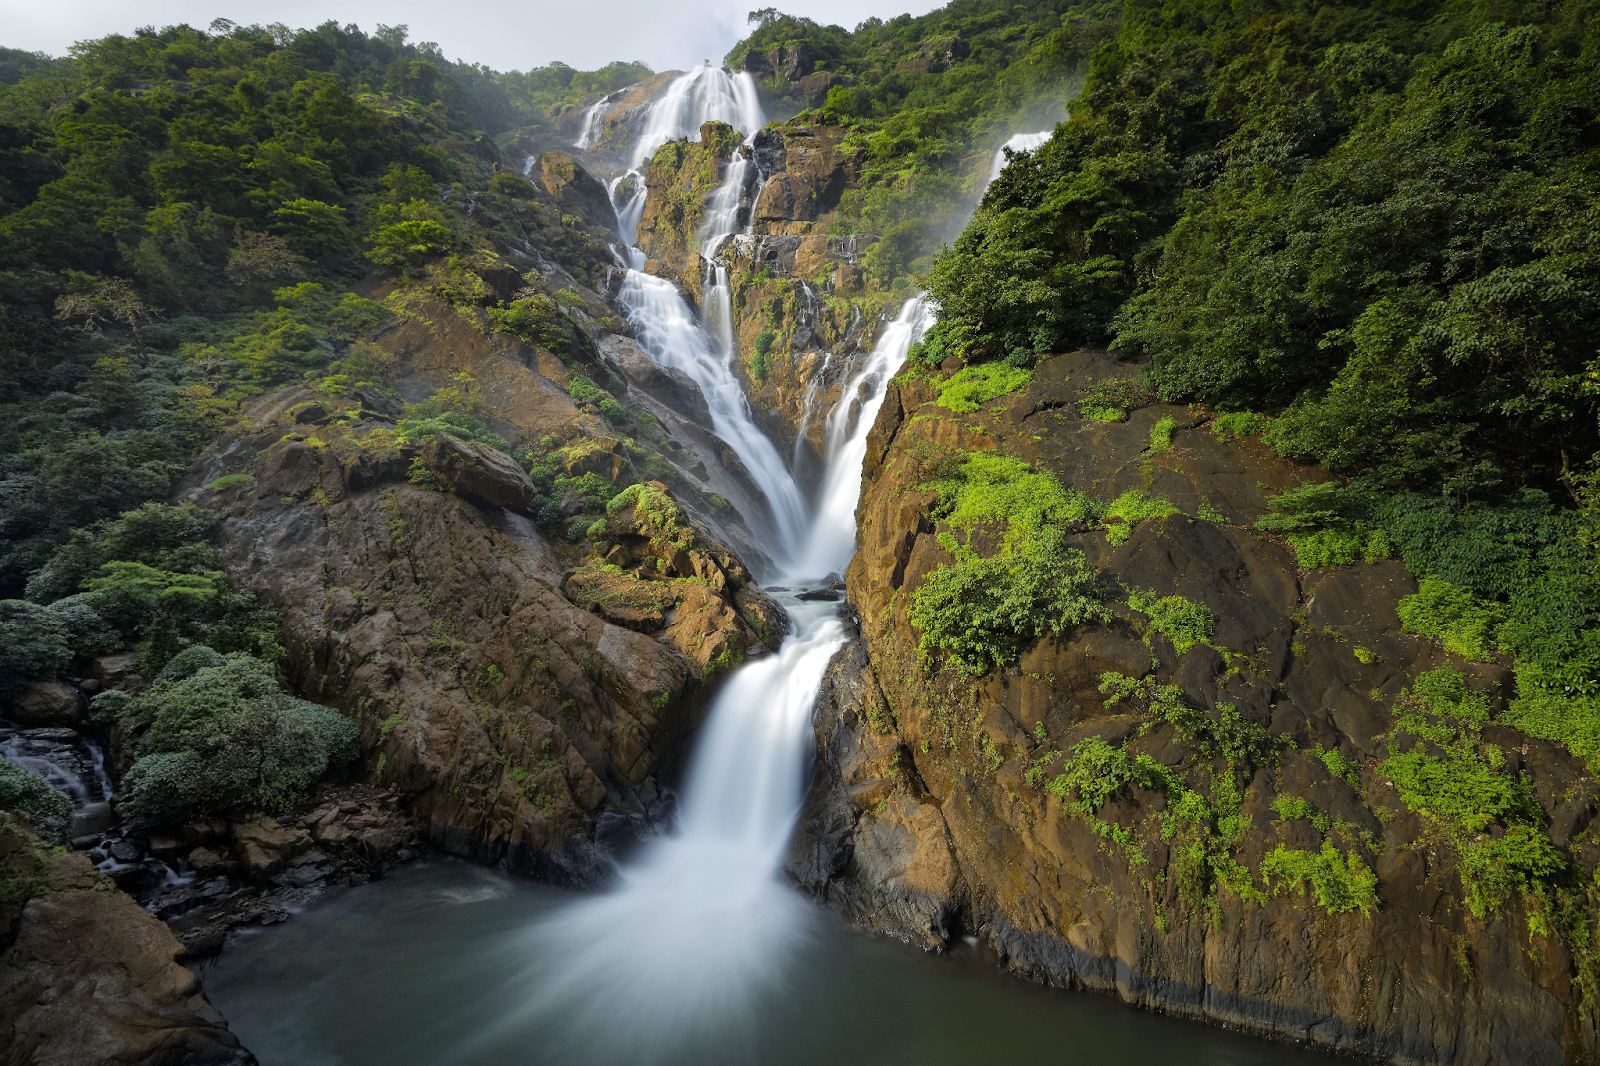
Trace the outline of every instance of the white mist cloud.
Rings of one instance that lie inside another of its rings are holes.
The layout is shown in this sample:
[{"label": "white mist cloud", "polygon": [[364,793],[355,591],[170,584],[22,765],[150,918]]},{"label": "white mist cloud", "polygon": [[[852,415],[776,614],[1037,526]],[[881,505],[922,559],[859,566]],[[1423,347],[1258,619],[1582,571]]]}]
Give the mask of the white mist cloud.
[{"label": "white mist cloud", "polygon": [[[68,0],[52,4],[31,0],[0,0],[0,45],[60,55],[75,41],[132,31],[139,26],[186,23],[202,29],[218,16],[242,23],[283,23],[298,29],[333,20],[371,32],[379,23],[409,25],[412,41],[436,41],[449,58],[486,64],[499,70],[524,69],[558,60],[580,69],[593,69],[614,60],[642,60],[658,70],[688,67],[708,59],[715,63],[747,32],[746,12],[771,0],[578,0],[535,0],[521,4],[492,0],[460,0],[444,3],[415,0],[195,0]],[[853,26],[869,16],[888,18],[905,11],[921,14],[939,5],[927,0],[801,0],[779,8],[820,22]]]}]

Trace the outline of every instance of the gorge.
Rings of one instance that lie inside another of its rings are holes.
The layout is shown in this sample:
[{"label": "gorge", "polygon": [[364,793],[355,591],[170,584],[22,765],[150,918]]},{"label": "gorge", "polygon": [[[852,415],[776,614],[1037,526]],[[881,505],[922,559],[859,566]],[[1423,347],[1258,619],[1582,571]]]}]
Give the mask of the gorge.
[{"label": "gorge", "polygon": [[1585,6],[1387,11],[1283,4],[1181,17],[1142,6],[964,1],[926,15],[833,28],[767,10],[721,65],[495,74],[381,28],[176,27],[85,44],[68,61],[0,55],[0,334],[8,383],[0,615],[0,1057],[11,1063],[896,1062],[1108,1057],[1137,1062],[1581,1063],[1595,1060],[1600,579],[1593,368],[1595,25]]}]

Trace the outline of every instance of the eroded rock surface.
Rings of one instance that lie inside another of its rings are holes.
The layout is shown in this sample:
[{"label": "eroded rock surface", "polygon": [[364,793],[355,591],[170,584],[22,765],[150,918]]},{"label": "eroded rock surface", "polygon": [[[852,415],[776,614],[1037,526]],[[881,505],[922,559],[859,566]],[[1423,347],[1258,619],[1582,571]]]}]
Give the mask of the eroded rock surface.
[{"label": "eroded rock surface", "polygon": [[95,870],[82,854],[52,852],[15,824],[0,825],[0,867],[9,886],[24,878],[33,897],[23,905],[0,904],[6,947],[0,967],[0,1061],[33,1066],[169,1066],[254,1066],[255,1058],[244,1050],[203,994],[197,977],[180,962],[185,950],[167,927]]}]

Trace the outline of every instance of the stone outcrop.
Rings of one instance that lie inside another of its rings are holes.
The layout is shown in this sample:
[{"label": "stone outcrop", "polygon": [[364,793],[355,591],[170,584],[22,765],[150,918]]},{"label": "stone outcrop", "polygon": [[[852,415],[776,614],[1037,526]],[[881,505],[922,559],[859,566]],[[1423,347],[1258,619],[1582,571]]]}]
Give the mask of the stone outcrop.
[{"label": "stone outcrop", "polygon": [[13,823],[0,825],[0,865],[9,897],[0,907],[6,949],[0,960],[0,1061],[37,1066],[167,1066],[254,1066],[255,1058],[245,1051],[201,991],[199,979],[180,962],[185,949],[164,924],[97,872],[82,854],[53,852]]},{"label": "stone outcrop", "polygon": [[[1401,695],[1421,672],[1451,665],[1497,700],[1510,675],[1501,666],[1461,661],[1402,629],[1394,604],[1417,585],[1398,561],[1301,572],[1288,548],[1252,527],[1275,491],[1328,475],[1278,460],[1258,441],[1222,439],[1203,428],[1204,412],[1155,404],[1116,424],[1078,418],[1074,401],[1080,387],[1138,370],[1095,352],[1049,359],[1028,388],[963,417],[935,405],[928,382],[903,376],[889,392],[869,440],[859,517],[860,548],[847,576],[855,639],[831,666],[816,715],[821,761],[790,856],[794,878],[861,924],[935,949],[961,932],[984,937],[1011,970],[1050,984],[1107,991],[1141,1006],[1405,1063],[1564,1063],[1593,1037],[1565,940],[1545,934],[1514,897],[1489,920],[1469,914],[1452,852],[1375,771]],[[1170,501],[1180,513],[1138,522],[1118,544],[1100,527],[1070,531],[1113,604],[1105,620],[1023,645],[1018,663],[971,680],[918,663],[918,632],[908,617],[917,589],[949,555],[941,544],[926,471],[952,454],[1001,448],[1103,502],[1135,489]],[[1133,783],[1115,789],[1094,817],[1076,813],[1046,789],[1075,745],[1093,738],[1158,764],[1216,802],[1238,805],[1231,843],[1186,838],[1161,789]],[[1565,813],[1575,806],[1592,815],[1600,796],[1580,762],[1555,746],[1504,730],[1494,740],[1547,812],[1560,812],[1557,844],[1591,860],[1599,845]],[[1271,741],[1236,781],[1234,768],[1136,700],[1109,706],[1099,680],[1108,671],[1168,686],[1203,716],[1233,715]],[[1262,875],[1263,860],[1278,846],[1314,853],[1323,845],[1356,855],[1376,878],[1375,910],[1331,910]],[[1131,589],[1205,605],[1216,618],[1211,641],[1181,651],[1125,603]],[[1254,889],[1234,891],[1206,878],[1234,861]],[[1149,448],[1158,419],[1175,426],[1170,451]]]},{"label": "stone outcrop", "polygon": [[737,131],[723,122],[707,122],[701,126],[699,141],[671,141],[657,149],[646,173],[647,200],[636,230],[639,249],[677,275],[684,272],[691,254],[700,250],[696,238],[703,221],[706,198],[721,185],[726,165],[736,151],[744,151]]},{"label": "stone outcrop", "polygon": [[439,483],[457,494],[493,507],[527,511],[537,492],[528,476],[514,460],[499,449],[481,442],[468,442],[446,433],[440,433],[431,438],[419,453],[419,459]]},{"label": "stone outcrop", "polygon": [[[547,540],[513,510],[526,479],[503,452],[439,436],[424,446],[397,444],[386,423],[350,411],[320,427],[294,423],[305,389],[264,396],[248,413],[244,429],[210,448],[198,461],[190,485],[208,485],[223,473],[250,473],[250,479],[219,491],[196,487],[190,494],[224,514],[216,539],[219,562],[239,585],[253,590],[281,613],[289,640],[285,665],[300,695],[342,709],[360,725],[369,782],[398,792],[423,821],[428,839],[450,850],[568,883],[587,883],[604,873],[606,850],[648,831],[671,811],[665,777],[675,771],[684,740],[706,706],[712,662],[723,667],[761,649],[749,573],[720,536],[692,516],[715,505],[703,499],[678,511],[723,577],[690,569],[700,581],[656,638],[579,607],[561,591],[575,548]],[[625,484],[633,461],[619,440],[596,436],[566,452],[567,476],[596,475]],[[515,406],[515,393],[497,409],[497,424],[526,437],[543,428]],[[407,481],[411,455],[456,495]],[[515,364],[497,368],[512,382],[535,373]]]},{"label": "stone outcrop", "polygon": [[814,223],[837,206],[841,195],[855,179],[864,157],[864,148],[845,145],[849,127],[791,124],[759,132],[752,145],[768,176],[752,214],[759,233],[803,232],[810,227],[795,227],[793,223]]},{"label": "stone outcrop", "polygon": [[758,587],[740,559],[717,539],[693,528],[664,485],[652,481],[630,489],[619,498],[625,504],[606,516],[604,534],[595,534],[595,559],[568,576],[563,586],[568,598],[615,624],[658,637],[679,652],[698,679],[718,670],[729,670],[755,654],[776,650],[789,628],[786,613]]}]

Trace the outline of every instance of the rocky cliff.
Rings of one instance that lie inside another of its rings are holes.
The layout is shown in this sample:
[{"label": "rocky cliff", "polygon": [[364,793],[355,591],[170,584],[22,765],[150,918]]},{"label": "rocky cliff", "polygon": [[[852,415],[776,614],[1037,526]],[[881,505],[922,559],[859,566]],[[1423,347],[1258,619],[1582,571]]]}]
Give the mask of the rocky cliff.
[{"label": "rocky cliff", "polygon": [[[1541,895],[1485,887],[1470,852],[1506,827],[1479,823],[1476,836],[1455,835],[1392,759],[1406,733],[1431,736],[1413,757],[1491,788],[1524,788],[1551,846],[1593,866],[1596,783],[1566,751],[1486,721],[1505,696],[1510,675],[1499,665],[1464,661],[1403,630],[1395,605],[1417,585],[1401,563],[1382,560],[1304,571],[1285,545],[1253,527],[1274,491],[1327,476],[1277,460],[1262,444],[1212,432],[1205,412],[1151,404],[1117,423],[1086,418],[1076,402],[1084,387],[1137,372],[1102,354],[1086,352],[1050,358],[1023,389],[962,414],[936,403],[941,377],[900,376],[873,426],[858,514],[860,547],[847,578],[855,637],[833,664],[816,715],[820,761],[789,863],[798,882],[863,925],[933,949],[966,932],[985,938],[1012,971],[1055,985],[1109,991],[1130,1003],[1403,1063],[1566,1063],[1593,1046],[1593,1018],[1581,988],[1591,965],[1580,937],[1563,937]],[[945,566],[998,551],[1004,533],[949,513],[958,467],[973,455],[1013,457],[987,496],[1055,490],[1028,477],[1045,471],[1087,500],[1064,543],[1094,587],[1086,620],[1020,643],[1011,662],[974,671],[928,650],[911,617]],[[1484,762],[1468,763],[1462,738],[1480,727]]]}]

